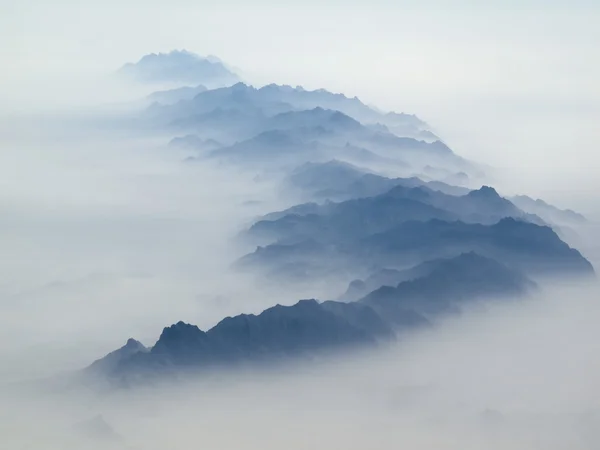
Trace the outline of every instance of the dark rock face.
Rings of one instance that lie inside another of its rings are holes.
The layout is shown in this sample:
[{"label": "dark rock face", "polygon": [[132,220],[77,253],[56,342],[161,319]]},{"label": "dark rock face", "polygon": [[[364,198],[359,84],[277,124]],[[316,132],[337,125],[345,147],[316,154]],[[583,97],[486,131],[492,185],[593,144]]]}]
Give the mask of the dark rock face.
[{"label": "dark rock face", "polygon": [[[313,203],[298,205],[282,212],[271,214],[253,225],[249,230],[250,235],[270,237],[274,240],[314,239],[324,242],[337,242],[357,238],[364,238],[376,233],[384,232],[406,222],[413,221],[426,222],[433,219],[437,219],[449,222],[459,220],[468,223],[494,224],[504,218],[511,217],[535,223],[539,221],[537,217],[529,215],[520,210],[509,201],[499,196],[494,189],[485,187],[462,196],[455,196],[432,190],[424,186],[414,187],[401,184],[395,186],[385,193],[371,197],[354,199],[338,203],[331,202],[320,205]],[[345,166],[335,168],[346,177],[354,177],[351,169]]]},{"label": "dark rock face", "polygon": [[425,221],[436,218],[442,220],[456,220],[458,216],[418,200],[420,190],[416,188],[402,197],[396,197],[390,194],[364,199],[352,200],[338,204],[328,204],[316,209],[313,214],[300,215],[293,212],[273,221],[258,221],[250,230],[251,234],[270,236],[275,240],[292,240],[300,238],[312,239],[331,243],[364,237],[375,233],[382,232],[406,221],[415,220]]},{"label": "dark rock face", "polygon": [[235,354],[240,352],[244,355],[260,354],[266,351],[271,354],[282,354],[287,355],[327,347],[344,346],[350,344],[369,342],[374,338],[359,327],[354,326],[343,318],[324,308],[316,300],[303,300],[294,305],[286,307],[279,305],[266,310],[258,316],[243,315],[225,319],[208,332],[211,339],[228,352]]},{"label": "dark rock face", "polygon": [[397,332],[403,332],[427,325],[440,314],[457,311],[470,301],[491,296],[522,296],[535,286],[522,274],[490,259],[471,253],[452,258],[430,262],[420,276],[413,280],[400,283],[396,286],[381,287],[357,302],[348,303],[331,301],[320,303],[315,300],[303,300],[291,306],[277,305],[257,315],[241,315],[224,319],[209,331],[203,332],[195,326],[180,322],[164,329],[158,341],[150,351],[139,351],[119,359],[118,364],[107,364],[101,360],[95,363],[96,370],[102,369],[108,378],[124,380],[139,379],[166,373],[176,373],[187,368],[202,368],[274,360],[335,349],[374,345],[380,341],[393,339]]},{"label": "dark rock face", "polygon": [[408,222],[386,232],[371,236],[360,243],[356,248],[359,253],[368,253],[381,260],[410,255],[417,259],[424,256],[435,257],[444,256],[454,251],[469,252],[473,251],[492,258],[530,274],[568,274],[593,275],[594,271],[591,265],[580,253],[563,242],[551,228],[524,222],[507,217],[494,225],[468,224],[461,222],[446,222],[434,220],[425,223],[419,222]]},{"label": "dark rock face", "polygon": [[503,265],[492,259],[483,257],[473,252],[460,255],[455,258],[438,260],[429,265],[429,273],[425,276],[409,281],[400,282],[396,287],[385,286],[377,289],[359,301],[377,309],[404,308],[415,311],[425,315],[434,315],[459,309],[466,302],[484,297],[503,296],[520,296],[534,288],[535,284],[519,272]]},{"label": "dark rock face", "polygon": [[[286,274],[286,268],[302,264],[308,277],[319,276],[321,261],[333,261],[338,265],[364,271],[371,266],[390,269],[398,269],[436,258],[452,257],[462,253],[476,252],[517,268],[532,276],[562,274],[588,275],[593,273],[593,267],[579,252],[571,248],[549,227],[538,217],[525,213],[490,187],[484,186],[465,195],[454,196],[422,186],[412,187],[398,185],[383,194],[340,202],[312,203],[298,205],[284,211],[270,214],[257,222],[248,231],[247,236],[265,245],[243,258],[240,267],[265,268],[270,274],[277,265],[281,274]],[[341,166],[341,172],[345,178],[356,176],[350,167]],[[326,265],[322,276],[330,270]]]},{"label": "dark rock face", "polygon": [[179,365],[192,364],[201,359],[206,358],[210,358],[211,349],[209,339],[206,333],[202,331],[196,326],[180,322],[164,329],[158,341],[152,349],[150,353],[152,355],[166,356],[172,362]]}]

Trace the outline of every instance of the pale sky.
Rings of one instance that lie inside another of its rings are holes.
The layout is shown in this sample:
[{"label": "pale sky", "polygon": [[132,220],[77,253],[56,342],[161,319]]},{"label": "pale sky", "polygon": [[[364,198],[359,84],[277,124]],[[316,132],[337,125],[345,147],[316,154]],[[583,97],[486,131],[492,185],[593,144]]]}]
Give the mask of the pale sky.
[{"label": "pale sky", "polygon": [[247,82],[258,85],[274,82],[340,91],[386,109],[415,113],[429,122],[459,153],[488,163],[541,171],[547,182],[562,172],[591,177],[599,167],[600,117],[600,2],[591,0],[453,1],[434,0],[414,1],[269,1],[115,0],[94,1],[0,0],[0,53],[4,67],[0,74],[0,95],[8,107],[38,105],[70,97],[106,100],[112,96],[101,89],[95,77],[107,75],[127,61],[135,61],[145,53],[184,48],[197,53],[217,55],[233,66],[241,68]]}]

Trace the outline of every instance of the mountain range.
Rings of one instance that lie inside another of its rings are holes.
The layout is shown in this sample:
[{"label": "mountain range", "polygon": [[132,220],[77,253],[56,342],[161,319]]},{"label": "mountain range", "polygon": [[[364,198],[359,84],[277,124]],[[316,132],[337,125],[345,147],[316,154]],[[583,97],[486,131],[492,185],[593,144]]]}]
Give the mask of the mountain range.
[{"label": "mountain range", "polygon": [[[302,280],[307,278],[326,277],[344,272],[359,274],[383,268],[403,269],[430,259],[453,256],[459,253],[472,252],[495,259],[534,277],[566,275],[594,275],[593,267],[580,253],[561,240],[551,228],[507,217],[494,224],[469,223],[440,219],[396,221],[394,213],[386,218],[388,228],[384,231],[377,230],[385,223],[377,219],[372,223],[368,222],[371,216],[363,215],[363,224],[369,224],[364,229],[362,224],[355,227],[350,222],[338,236],[328,228],[319,228],[312,224],[283,223],[285,227],[276,231],[282,233],[291,230],[289,235],[265,246],[260,246],[252,253],[245,256],[238,262],[237,267],[265,272],[268,276]],[[308,215],[307,222],[314,218]]]},{"label": "mountain range", "polygon": [[209,156],[213,158],[226,159],[231,162],[252,160],[262,165],[275,163],[280,157],[290,164],[299,164],[306,161],[323,162],[335,157],[342,158],[355,162],[359,159],[370,158],[373,163],[395,162],[406,165],[418,159],[425,159],[459,165],[463,164],[462,159],[453,153],[446,145],[439,141],[427,142],[405,137],[399,137],[387,131],[377,131],[363,125],[354,119],[338,111],[328,110],[318,107],[311,110],[284,112],[264,119],[261,124],[255,123],[258,134],[251,138],[214,151]]},{"label": "mountain range", "polygon": [[594,276],[594,268],[579,251],[565,243],[556,231],[564,223],[576,226],[585,220],[581,215],[523,196],[504,198],[491,186],[468,188],[485,175],[478,166],[457,155],[416,115],[381,111],[354,98],[320,89],[311,92],[300,87],[273,84],[257,88],[233,80],[237,77],[218,60],[181,52],[148,56],[122,70],[146,81],[187,83],[193,85],[154,93],[147,100],[153,103],[141,115],[150,125],[172,135],[171,145],[194,153],[190,159],[200,164],[215,161],[257,173],[277,173],[277,188],[299,200],[289,208],[259,217],[240,236],[257,249],[234,262],[235,269],[256,271],[258,282],[301,283],[335,280],[341,288],[336,300],[301,300],[292,305],[276,305],[258,314],[243,314],[225,318],[206,332],[184,321],[165,327],[155,344],[149,348],[134,339],[90,365],[81,373],[86,379],[107,380],[119,386],[133,386],[145,381],[215,368],[230,369],[325,354],[329,352],[374,346],[400,338],[414,329],[435,326],[440,317],[459,313],[476,301],[521,299],[549,278]]},{"label": "mountain range", "polygon": [[[373,131],[393,134],[403,137],[411,137],[419,140],[432,141],[439,140],[429,129],[428,125],[416,116],[402,113],[383,113],[362,103],[357,97],[349,98],[341,94],[336,94],[323,89],[311,91],[299,87],[293,88],[289,86],[273,84],[259,88],[242,83],[238,83],[232,86],[196,93],[189,91],[189,95],[176,105],[170,105],[170,100],[162,105],[156,105],[153,109],[153,114],[160,115],[165,122],[172,122],[182,127],[194,127],[200,132],[208,132],[202,126],[203,119],[215,110],[236,111],[249,116],[270,117],[283,113],[308,111],[317,109],[335,111],[352,118],[356,121],[372,127]],[[273,122],[272,126],[287,126],[285,114]],[[313,118],[307,117],[307,124],[322,125]],[[299,120],[295,117],[289,120]]]},{"label": "mountain range", "polygon": [[425,222],[435,219],[450,222],[459,221],[470,223],[492,225],[505,218],[510,217],[541,225],[545,225],[539,217],[523,212],[507,199],[503,198],[492,188],[485,186],[478,190],[471,191],[464,195],[456,196],[430,189],[424,184],[418,187],[412,187],[412,180],[408,180],[408,186],[404,185],[402,179],[391,180],[398,184],[385,193],[370,197],[362,197],[341,202],[311,203],[301,204],[280,212],[271,213],[251,226],[247,235],[268,242],[290,242],[311,239],[325,243],[340,243],[365,238],[373,234],[384,232],[406,222],[415,221]]},{"label": "mountain range", "polygon": [[308,162],[297,167],[285,178],[284,184],[287,189],[310,200],[320,201],[324,200],[339,201],[374,196],[382,194],[397,186],[412,187],[424,186],[434,191],[440,191],[449,195],[466,195],[470,190],[466,188],[452,185],[438,181],[424,181],[418,177],[402,178],[390,178],[346,162],[333,159],[322,163]]},{"label": "mountain range", "polygon": [[209,158],[245,166],[253,162],[250,170],[287,170],[304,162],[324,162],[335,159],[372,168],[393,168],[407,174],[422,171],[442,171],[451,173],[480,173],[479,169],[472,163],[460,157],[430,131],[426,123],[414,115],[393,112],[385,113],[368,106],[355,97],[351,98],[322,89],[311,91],[298,87],[272,84],[258,88],[240,82],[231,86],[205,90],[200,86],[157,92],[148,98],[152,103],[143,116],[149,127],[185,136],[196,136],[198,141],[214,141],[222,143],[222,147],[208,152],[202,145],[196,148],[199,159]]},{"label": "mountain range", "polygon": [[200,96],[190,91],[188,97],[181,100],[188,100],[185,106],[179,109],[169,108],[164,108],[165,112],[173,116],[186,117],[192,115],[207,113],[219,108],[227,110],[236,109],[248,110],[252,109],[261,111],[266,115],[272,115],[282,112],[311,110],[319,107],[328,110],[338,111],[362,123],[377,125],[379,131],[386,131],[390,129],[400,131],[404,134],[413,134],[415,138],[438,140],[436,136],[430,131],[429,126],[415,115],[395,112],[383,113],[374,108],[367,106],[356,97],[350,98],[338,93],[333,93],[324,89],[310,91],[303,88],[272,84],[259,88],[252,87],[243,83],[238,83],[233,86],[215,89]]},{"label": "mountain range", "polygon": [[419,327],[428,326],[441,314],[459,311],[471,302],[489,297],[510,295],[520,297],[536,286],[517,272],[492,260],[470,252],[453,258],[430,262],[432,269],[421,277],[377,290],[355,302],[303,300],[291,306],[276,305],[257,315],[244,314],[226,318],[206,332],[193,325],[181,322],[165,328],[154,346],[150,350],[131,338],[124,347],[93,363],[86,371],[87,376],[107,378],[120,386],[129,386],[158,377],[173,376],[190,371],[194,372],[216,367],[234,367],[278,361],[303,355],[314,355],[324,351],[370,346],[394,339],[398,335]]}]

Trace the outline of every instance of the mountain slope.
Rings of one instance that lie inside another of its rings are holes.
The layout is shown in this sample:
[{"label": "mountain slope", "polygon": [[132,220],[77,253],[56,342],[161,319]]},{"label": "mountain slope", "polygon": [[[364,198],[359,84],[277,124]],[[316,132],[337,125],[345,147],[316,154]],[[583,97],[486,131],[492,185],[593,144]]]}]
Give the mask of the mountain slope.
[{"label": "mountain slope", "polygon": [[527,196],[522,195],[509,198],[513,203],[523,210],[539,216],[550,223],[561,224],[581,224],[586,222],[586,218],[582,215],[572,210],[563,210],[551,205],[540,199],[535,200]]},{"label": "mountain slope", "polygon": [[382,288],[353,303],[328,301],[320,303],[315,300],[303,300],[291,306],[277,305],[257,315],[241,315],[226,318],[205,333],[195,326],[181,322],[165,328],[154,347],[148,351],[132,353],[116,365],[100,359],[95,365],[97,375],[100,367],[104,376],[116,382],[130,385],[157,376],[179,374],[186,371],[217,367],[234,367],[244,364],[262,363],[306,355],[312,356],[325,351],[374,345],[394,338],[396,333],[430,325],[428,318],[459,309],[467,302],[487,296],[523,295],[533,286],[524,276],[496,262],[474,254],[467,254],[451,259],[432,262],[434,268],[427,274],[414,281],[402,283],[394,288]]},{"label": "mountain slope", "polygon": [[285,183],[288,188],[298,190],[309,198],[314,199],[329,199],[333,201],[342,201],[355,198],[370,197],[382,194],[396,186],[417,187],[425,186],[434,191],[440,191],[449,195],[467,195],[469,189],[449,185],[438,181],[428,182],[415,177],[409,178],[389,178],[373,173],[366,169],[334,159],[323,163],[306,163],[298,167],[286,177]]},{"label": "mountain slope", "polygon": [[426,222],[408,222],[386,232],[371,236],[356,244],[353,249],[357,255],[366,255],[380,263],[403,260],[412,262],[450,255],[458,251],[463,252],[475,251],[481,255],[491,257],[505,264],[519,269],[528,274],[581,275],[592,275],[594,271],[592,265],[577,251],[561,240],[551,228],[521,221],[509,217],[493,225],[469,224],[462,222],[445,222],[437,220]]},{"label": "mountain slope", "polygon": [[183,100],[187,100],[192,98],[199,94],[208,90],[206,86],[202,85],[198,85],[194,87],[182,87],[174,89],[159,91],[152,93],[147,97],[148,101],[153,103],[156,102],[163,105],[171,105],[179,102]]},{"label": "mountain slope", "polygon": [[[433,219],[448,221],[460,220],[469,223],[493,224],[506,217],[511,217],[542,224],[539,218],[525,214],[509,201],[499,196],[493,188],[485,187],[462,196],[452,196],[424,187],[409,187],[399,184],[383,194],[372,197],[360,198],[337,203],[328,202],[322,205],[311,203],[304,205],[298,205],[287,210],[271,214],[253,225],[247,235],[274,240],[314,239],[323,242],[331,243],[360,238],[388,230],[402,223],[410,221],[427,221]],[[358,175],[351,166],[337,164],[333,167],[327,165],[327,172],[335,172],[339,178],[354,178]],[[403,183],[405,180],[397,179],[389,183]],[[326,168],[323,164],[320,169]],[[412,180],[406,180],[410,184]]]},{"label": "mountain slope", "polygon": [[429,273],[413,280],[401,282],[395,287],[385,286],[373,291],[358,302],[371,306],[376,310],[388,315],[395,309],[403,310],[407,309],[415,311],[426,316],[434,316],[441,313],[459,310],[466,303],[483,297],[500,296],[520,296],[532,289],[535,285],[519,272],[504,265],[492,259],[470,252],[454,258],[438,260],[429,263]]},{"label": "mountain slope", "polygon": [[262,247],[240,259],[240,267],[258,269],[275,277],[275,267],[281,273],[281,267],[302,267],[302,273],[314,279],[340,271],[359,274],[374,267],[396,269],[403,269],[428,260],[455,256],[462,253],[474,252],[520,270],[530,276],[565,276],[569,275],[590,276],[594,274],[593,266],[576,250],[570,247],[550,228],[509,218],[492,225],[433,219],[428,221],[407,221],[385,231],[367,236],[329,241],[330,234],[316,232],[313,237],[302,236]]},{"label": "mountain slope", "polygon": [[[294,88],[287,86],[270,85],[259,88],[240,83],[231,86],[202,93],[178,105],[162,109],[163,115],[173,120],[210,112],[215,109],[219,108],[227,110],[236,109],[247,111],[251,110],[269,117],[296,111],[310,111],[318,108],[326,110],[336,111],[363,124],[379,124],[380,126],[371,128],[371,131],[385,135],[393,135],[421,140],[434,141],[439,139],[433,139],[434,135],[427,132],[428,125],[413,115],[392,113],[386,114],[381,113],[367,106],[356,98],[349,98],[341,94],[335,94],[325,90],[308,91],[300,87]],[[275,120],[285,121],[284,117]]]}]

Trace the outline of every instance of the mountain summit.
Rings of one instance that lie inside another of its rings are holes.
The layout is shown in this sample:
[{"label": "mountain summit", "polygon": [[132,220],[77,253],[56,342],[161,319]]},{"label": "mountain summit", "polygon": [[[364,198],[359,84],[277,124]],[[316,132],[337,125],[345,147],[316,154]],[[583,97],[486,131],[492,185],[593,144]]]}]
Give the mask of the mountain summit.
[{"label": "mountain summit", "polygon": [[168,53],[149,54],[144,56],[136,63],[129,63],[123,66],[119,71],[121,75],[131,78],[139,82],[155,84],[183,85],[188,84],[196,85],[200,84],[212,88],[227,86],[231,85],[239,81],[239,77],[234,73],[222,62],[214,57],[203,57],[185,50],[174,50]]}]

